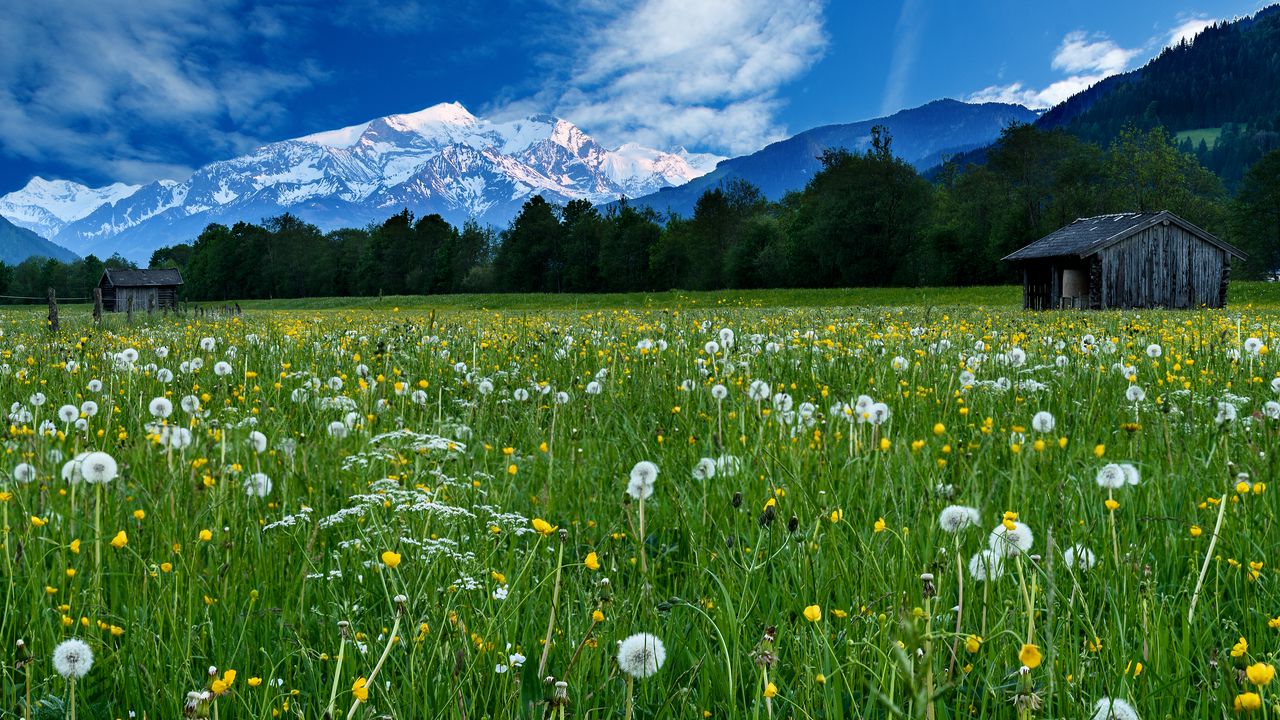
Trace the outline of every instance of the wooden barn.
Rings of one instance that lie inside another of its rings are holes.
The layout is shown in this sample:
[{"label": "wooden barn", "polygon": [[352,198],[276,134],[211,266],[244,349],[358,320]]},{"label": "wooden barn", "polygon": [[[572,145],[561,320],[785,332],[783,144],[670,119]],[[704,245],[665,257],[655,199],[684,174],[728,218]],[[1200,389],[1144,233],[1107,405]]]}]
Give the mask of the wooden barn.
[{"label": "wooden barn", "polygon": [[1082,218],[1003,258],[1022,269],[1025,309],[1081,308],[1085,309],[1222,307],[1226,300],[1231,258],[1245,259],[1243,252],[1168,211],[1141,213],[1125,213]]},{"label": "wooden barn", "polygon": [[142,312],[177,308],[177,292],[183,281],[180,273],[177,269],[106,269],[98,285],[101,290],[104,312],[125,312],[130,310]]}]

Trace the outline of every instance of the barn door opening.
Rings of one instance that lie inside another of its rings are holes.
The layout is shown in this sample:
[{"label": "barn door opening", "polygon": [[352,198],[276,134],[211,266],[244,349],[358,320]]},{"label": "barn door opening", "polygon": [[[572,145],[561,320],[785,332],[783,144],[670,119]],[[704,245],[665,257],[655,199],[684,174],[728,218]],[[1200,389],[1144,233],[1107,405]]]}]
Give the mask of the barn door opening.
[{"label": "barn door opening", "polygon": [[1087,267],[1067,267],[1062,270],[1061,290],[1061,306],[1071,308],[1088,308],[1090,303],[1090,277]]}]

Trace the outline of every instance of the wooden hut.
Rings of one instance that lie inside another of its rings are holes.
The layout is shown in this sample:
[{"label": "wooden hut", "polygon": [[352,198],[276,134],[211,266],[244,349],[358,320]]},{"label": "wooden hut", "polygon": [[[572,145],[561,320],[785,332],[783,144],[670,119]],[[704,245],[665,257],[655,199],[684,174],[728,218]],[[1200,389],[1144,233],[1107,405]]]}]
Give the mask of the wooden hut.
[{"label": "wooden hut", "polygon": [[1022,269],[1025,309],[1079,308],[1094,309],[1127,308],[1169,308],[1222,307],[1226,302],[1231,258],[1245,259],[1243,252],[1168,211],[1114,214],[1080,219],[1003,258]]},{"label": "wooden hut", "polygon": [[106,269],[98,285],[102,293],[104,312],[125,312],[130,310],[144,312],[166,309],[176,309],[178,289],[183,283],[180,272],[173,268],[158,269]]}]

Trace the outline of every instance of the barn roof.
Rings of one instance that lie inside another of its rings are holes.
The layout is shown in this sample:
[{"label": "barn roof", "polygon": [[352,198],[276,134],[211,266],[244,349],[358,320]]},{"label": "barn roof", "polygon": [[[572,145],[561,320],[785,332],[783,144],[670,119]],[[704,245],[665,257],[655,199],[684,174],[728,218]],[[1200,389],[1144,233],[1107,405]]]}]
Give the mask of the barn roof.
[{"label": "barn roof", "polygon": [[1069,257],[1084,258],[1156,224],[1169,223],[1176,224],[1197,237],[1224,250],[1230,254],[1242,259],[1246,256],[1236,248],[1168,211],[1112,214],[1079,219],[1005,257],[1004,261],[1017,261],[1056,257]]},{"label": "barn roof", "polygon": [[104,271],[104,278],[108,284],[114,287],[149,287],[182,285],[183,281],[180,272],[175,268],[162,268],[160,269],[108,269]]}]

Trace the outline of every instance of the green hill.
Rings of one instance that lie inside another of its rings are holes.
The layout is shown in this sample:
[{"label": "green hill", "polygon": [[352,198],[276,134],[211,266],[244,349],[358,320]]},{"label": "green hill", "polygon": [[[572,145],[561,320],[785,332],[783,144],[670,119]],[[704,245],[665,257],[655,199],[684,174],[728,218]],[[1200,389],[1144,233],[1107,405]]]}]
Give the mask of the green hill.
[{"label": "green hill", "polygon": [[16,226],[0,216],[0,261],[13,266],[32,256],[48,257],[68,262],[78,259],[76,254],[65,248],[49,241],[29,230]]},{"label": "green hill", "polygon": [[1062,127],[1080,138],[1106,146],[1128,125],[1144,130],[1160,125],[1176,136],[1182,150],[1195,154],[1202,165],[1218,174],[1229,187],[1236,185],[1251,164],[1269,151],[1280,147],[1280,26],[1280,5],[1272,5],[1249,17],[1213,25],[1191,40],[1168,48],[1140,69],[1108,78],[1050,110],[1036,124],[1045,129]]}]

